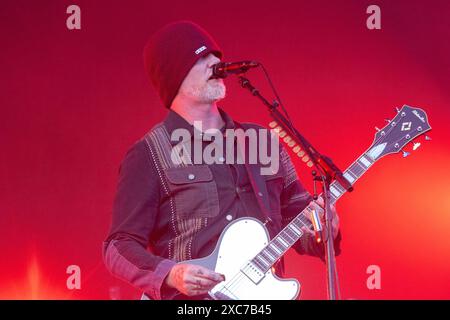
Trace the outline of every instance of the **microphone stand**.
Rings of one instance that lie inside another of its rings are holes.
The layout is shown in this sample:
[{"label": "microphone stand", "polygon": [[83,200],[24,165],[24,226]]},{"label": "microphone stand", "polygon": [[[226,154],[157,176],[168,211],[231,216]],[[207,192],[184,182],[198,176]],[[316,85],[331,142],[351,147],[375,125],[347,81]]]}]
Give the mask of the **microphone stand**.
[{"label": "microphone stand", "polygon": [[328,300],[337,300],[337,289],[338,277],[337,275],[332,227],[332,219],[330,195],[330,184],[335,179],[350,193],[353,189],[352,185],[346,180],[341,171],[329,158],[320,154],[299,132],[292,124],[278,109],[279,103],[275,101],[271,103],[265,99],[255,87],[251,84],[249,80],[241,75],[238,75],[239,81],[242,88],[248,89],[252,95],[260,99],[268,108],[270,115],[290,136],[305,152],[309,156],[320,176],[322,184],[324,199],[324,216],[325,218],[324,241],[326,253]]}]

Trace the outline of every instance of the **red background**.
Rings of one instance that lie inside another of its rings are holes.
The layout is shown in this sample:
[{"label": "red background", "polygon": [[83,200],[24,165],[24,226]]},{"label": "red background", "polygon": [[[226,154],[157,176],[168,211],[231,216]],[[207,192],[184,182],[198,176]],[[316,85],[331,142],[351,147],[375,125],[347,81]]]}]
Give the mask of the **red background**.
[{"label": "red background", "polygon": [[[108,274],[101,261],[101,243],[108,230],[119,165],[128,147],[164,116],[165,112],[145,75],[142,59],[142,49],[149,35],[164,24],[179,19],[190,19],[204,26],[222,46],[227,61],[250,59],[261,60],[269,71],[296,125],[320,151],[330,156],[343,170],[372,143],[375,126],[384,127],[384,119],[395,116],[394,108],[407,104],[425,109],[433,129],[427,142],[405,160],[398,154],[383,158],[356,184],[354,192],[343,197],[338,204],[343,235],[343,254],[337,259],[343,299],[413,299],[450,298],[450,194],[449,147],[450,29],[449,22],[450,6],[448,1],[228,1],[224,2],[160,1],[31,1],[13,0],[0,3],[0,104],[1,108],[0,225],[0,298],[47,298],[108,299],[111,287],[123,298],[137,298],[138,292]],[[302,299],[326,299],[325,267],[320,260],[288,253],[288,275],[296,277],[303,283]],[[228,78],[228,96],[220,105],[238,120],[267,124],[268,117],[258,101],[237,86],[235,78]],[[70,291],[66,287],[66,267],[73,264],[81,266],[82,289]],[[82,29],[71,31],[66,28],[66,7],[72,4],[80,5]],[[382,30],[368,30],[366,9],[371,3],[381,6]],[[366,285],[368,265],[378,265],[381,269],[381,290],[369,290]],[[254,71],[248,75],[266,95],[270,93],[260,71]],[[311,188],[309,169],[296,159],[297,170],[306,187]]]}]

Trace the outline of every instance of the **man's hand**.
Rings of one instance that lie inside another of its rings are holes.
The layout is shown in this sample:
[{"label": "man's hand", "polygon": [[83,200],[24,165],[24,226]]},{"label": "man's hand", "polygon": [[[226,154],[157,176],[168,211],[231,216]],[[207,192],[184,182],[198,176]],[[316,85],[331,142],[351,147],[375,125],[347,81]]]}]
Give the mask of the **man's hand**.
[{"label": "man's hand", "polygon": [[205,294],[220,282],[225,281],[225,276],[200,266],[189,264],[176,264],[171,270],[165,280],[166,284],[170,287],[175,288],[183,294],[190,296]]},{"label": "man's hand", "polygon": [[[318,213],[322,223],[324,226],[324,201],[322,197],[320,197],[316,200],[312,200],[308,207],[313,207],[317,212]],[[336,209],[334,205],[331,205],[332,219],[332,224],[333,238],[335,239],[337,236],[339,232],[339,217],[337,213]],[[303,231],[311,234],[314,235],[314,230],[309,229],[305,227],[302,228]],[[307,216],[312,222],[312,212],[308,212]]]}]

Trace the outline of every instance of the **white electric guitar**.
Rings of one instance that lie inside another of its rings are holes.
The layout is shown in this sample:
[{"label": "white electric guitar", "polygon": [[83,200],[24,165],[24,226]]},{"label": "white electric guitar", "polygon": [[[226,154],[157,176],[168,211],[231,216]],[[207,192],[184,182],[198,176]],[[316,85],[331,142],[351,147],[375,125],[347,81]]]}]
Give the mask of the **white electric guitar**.
[{"label": "white electric guitar", "polygon": [[[314,228],[307,216],[309,208],[307,207],[294,218],[278,235],[271,239],[266,228],[259,220],[252,218],[241,218],[229,224],[222,233],[213,252],[208,257],[182,262],[202,266],[225,275],[226,280],[220,283],[208,292],[211,299],[226,300],[259,300],[296,299],[300,292],[300,283],[294,279],[281,279],[272,272],[272,267],[303,234],[301,227]],[[431,130],[426,113],[421,109],[404,105],[393,120],[387,120],[388,124],[383,129],[378,129],[373,143],[342,175],[353,185],[375,162],[386,155],[401,152],[402,148],[415,138]],[[330,187],[332,204],[336,202],[345,192],[344,188],[335,180]],[[417,142],[413,147],[414,151],[421,144]],[[404,150],[402,155],[405,157],[409,154]],[[294,145],[290,142],[289,146],[296,150]],[[177,298],[188,298],[180,294]],[[284,142],[292,141],[284,137]],[[277,127],[273,122],[270,127]],[[279,126],[278,133],[282,138]],[[299,151],[299,156],[305,155]]]}]

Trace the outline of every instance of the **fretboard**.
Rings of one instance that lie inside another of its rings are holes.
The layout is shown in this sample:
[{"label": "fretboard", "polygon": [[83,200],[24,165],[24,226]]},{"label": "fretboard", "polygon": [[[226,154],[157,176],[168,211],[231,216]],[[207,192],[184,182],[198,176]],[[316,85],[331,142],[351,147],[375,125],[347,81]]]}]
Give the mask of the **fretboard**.
[{"label": "fretboard", "polygon": [[[307,207],[294,218],[270,241],[268,245],[261,250],[251,261],[251,262],[263,272],[267,272],[273,265],[277,261],[282,257],[293,244],[301,238],[303,234],[302,227],[313,229],[313,226],[308,217],[309,212],[314,208],[308,205]],[[348,169],[344,171],[343,176],[353,185],[370,167],[375,162],[365,153],[350,165]],[[331,203],[334,204],[346,191],[336,180],[330,184],[330,191]]]}]

